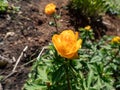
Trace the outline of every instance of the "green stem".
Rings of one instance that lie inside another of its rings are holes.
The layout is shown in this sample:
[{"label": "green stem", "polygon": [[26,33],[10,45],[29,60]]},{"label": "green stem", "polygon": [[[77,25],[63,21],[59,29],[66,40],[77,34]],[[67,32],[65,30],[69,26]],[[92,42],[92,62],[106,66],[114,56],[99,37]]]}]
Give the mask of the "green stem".
[{"label": "green stem", "polygon": [[56,32],[58,32],[58,27],[57,22],[55,16],[53,16],[53,17],[55,24]]},{"label": "green stem", "polygon": [[66,60],[67,64],[65,69],[66,71],[66,76],[68,88],[68,90],[72,90],[71,87],[69,75],[69,62],[70,61]]}]

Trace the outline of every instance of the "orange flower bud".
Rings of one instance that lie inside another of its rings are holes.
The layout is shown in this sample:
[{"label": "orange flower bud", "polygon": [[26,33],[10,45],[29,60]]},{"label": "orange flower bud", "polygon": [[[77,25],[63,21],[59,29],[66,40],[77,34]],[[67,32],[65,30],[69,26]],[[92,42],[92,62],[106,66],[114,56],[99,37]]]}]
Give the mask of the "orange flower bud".
[{"label": "orange flower bud", "polygon": [[54,14],[56,11],[56,5],[52,3],[48,4],[45,6],[45,14],[50,15]]},{"label": "orange flower bud", "polygon": [[91,29],[91,25],[90,27],[89,25],[84,28],[89,31]]},{"label": "orange flower bud", "polygon": [[71,59],[79,57],[78,56],[78,52],[77,52],[80,47],[81,49],[82,40],[80,39],[78,39],[78,32],[75,32],[75,33],[71,30],[66,30],[64,31],[58,35],[59,34],[55,34],[52,38],[52,41],[59,55],[65,58]]},{"label": "orange flower bud", "polygon": [[119,44],[120,42],[120,37],[118,36],[117,36],[113,38],[111,42],[114,43],[115,43]]}]

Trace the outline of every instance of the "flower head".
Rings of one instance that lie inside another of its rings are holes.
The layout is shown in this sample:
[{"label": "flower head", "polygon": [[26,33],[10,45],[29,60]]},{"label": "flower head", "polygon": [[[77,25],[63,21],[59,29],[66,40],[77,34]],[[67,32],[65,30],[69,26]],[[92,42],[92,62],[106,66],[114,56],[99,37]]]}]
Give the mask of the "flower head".
[{"label": "flower head", "polygon": [[78,53],[77,52],[80,47],[81,49],[82,40],[80,39],[78,39],[78,32],[75,32],[75,33],[71,30],[64,30],[63,32],[58,35],[59,34],[55,34],[52,38],[52,41],[59,55],[65,58],[71,59],[76,58],[78,57]]},{"label": "flower head", "polygon": [[88,27],[87,25],[84,29],[88,30],[88,32],[91,28],[92,27],[88,25]]},{"label": "flower head", "polygon": [[50,3],[46,5],[45,8],[45,14],[50,15],[54,14],[56,11],[56,5],[54,3]]},{"label": "flower head", "polygon": [[118,36],[117,36],[113,38],[111,42],[113,43],[120,44],[120,37]]}]

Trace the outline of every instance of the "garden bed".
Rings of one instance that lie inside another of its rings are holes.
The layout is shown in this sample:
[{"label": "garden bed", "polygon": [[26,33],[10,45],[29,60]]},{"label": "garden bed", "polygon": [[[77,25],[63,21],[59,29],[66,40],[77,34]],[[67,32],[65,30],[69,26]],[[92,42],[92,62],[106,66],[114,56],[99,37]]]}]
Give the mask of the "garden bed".
[{"label": "garden bed", "polygon": [[[20,7],[20,8],[19,12],[15,13],[10,13],[0,14],[0,55],[8,59],[8,60],[12,60],[14,56],[17,61],[17,57],[18,58],[25,47],[26,46],[28,46],[28,48],[24,54],[22,58],[17,66],[16,72],[11,76],[7,78],[2,82],[0,83],[2,86],[3,90],[21,90],[21,89],[27,78],[31,68],[32,64],[32,63],[25,65],[24,64],[36,58],[40,52],[43,47],[47,45],[51,42],[51,37],[55,31],[56,31],[54,26],[50,26],[49,23],[50,21],[54,21],[53,20],[52,18],[45,15],[44,13],[44,9],[45,5],[51,2],[55,3],[60,10],[61,14],[61,16],[58,20],[57,23],[59,23],[58,32],[60,32],[66,29],[71,29],[75,30],[74,24],[72,22],[71,24],[72,17],[70,16],[70,12],[66,9],[61,7],[65,7],[67,4],[68,0],[9,0],[10,5],[12,5]],[[104,15],[103,18],[103,23],[106,29],[104,32],[105,35],[116,35],[120,36],[120,18],[115,16]],[[0,67],[0,76],[7,76],[12,70],[15,64],[15,62],[11,61],[4,67]],[[104,27],[98,25],[99,27],[97,28],[98,30],[96,33],[96,35],[100,38],[102,37],[103,33],[103,32],[99,31],[100,29],[101,31]],[[84,25],[86,24],[82,25],[82,24],[79,26],[84,27],[88,24]],[[93,26],[97,24],[95,23],[91,23],[94,24],[90,26]],[[85,21],[81,21],[82,23],[86,23]]]}]

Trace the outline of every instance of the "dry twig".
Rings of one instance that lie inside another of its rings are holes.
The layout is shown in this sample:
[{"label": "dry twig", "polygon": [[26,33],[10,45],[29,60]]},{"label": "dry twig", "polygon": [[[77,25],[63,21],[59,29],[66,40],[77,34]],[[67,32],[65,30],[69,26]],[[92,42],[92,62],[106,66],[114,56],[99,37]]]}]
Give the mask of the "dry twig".
[{"label": "dry twig", "polygon": [[4,81],[5,80],[16,72],[15,69],[16,71],[17,66],[21,59],[24,53],[28,48],[28,46],[26,46],[21,53],[17,60],[13,69],[11,73],[10,73],[4,78],[1,80]]},{"label": "dry twig", "polygon": [[[37,58],[37,60],[40,58],[44,50],[48,48],[47,46],[44,46],[40,52]],[[22,65],[22,67],[27,65],[35,61],[36,59],[36,58]]]},{"label": "dry twig", "polygon": [[1,83],[0,84],[0,90],[3,90]]},{"label": "dry twig", "polygon": [[3,60],[9,63],[12,63],[12,60],[1,55],[0,56],[1,60]]}]

